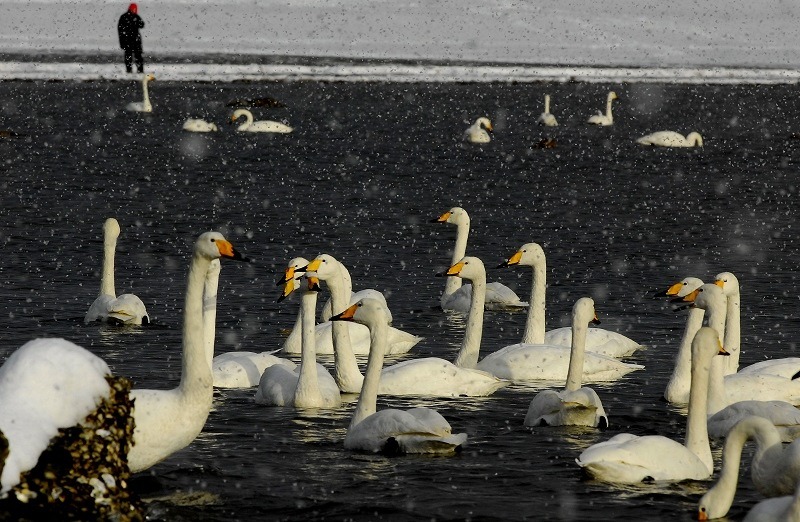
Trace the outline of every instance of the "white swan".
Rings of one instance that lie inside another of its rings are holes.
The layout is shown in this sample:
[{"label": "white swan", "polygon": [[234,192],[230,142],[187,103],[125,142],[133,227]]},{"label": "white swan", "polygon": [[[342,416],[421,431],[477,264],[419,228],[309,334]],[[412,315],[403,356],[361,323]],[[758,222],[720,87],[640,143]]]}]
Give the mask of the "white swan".
[{"label": "white swan", "polygon": [[799,485],[794,494],[792,495],[766,499],[753,506],[745,517],[743,522],[800,522],[800,487]]},{"label": "white swan", "polygon": [[777,429],[768,420],[755,416],[743,418],[729,433],[722,452],[722,466],[716,483],[701,499],[698,506],[698,513],[708,519],[719,518],[726,515],[733,501],[738,483],[738,479],[742,449],[746,441],[752,439],[756,441],[756,450],[751,463],[751,478],[757,490],[767,496],[792,495],[800,483],[800,439],[784,447]]},{"label": "white swan", "polygon": [[493,127],[491,121],[485,117],[479,117],[464,133],[464,139],[472,143],[489,143],[491,139],[489,132],[493,132]]},{"label": "white swan", "polygon": [[[565,327],[545,332],[546,282],[546,256],[541,246],[536,243],[528,243],[523,246],[505,262],[501,263],[500,267],[514,266],[532,266],[533,277],[527,317],[522,343],[531,344],[548,344],[568,347],[572,346],[572,327]],[[589,328],[587,334],[585,350],[616,358],[628,356],[641,347],[639,343],[619,333],[599,328]]]},{"label": "white swan", "polygon": [[417,408],[406,410],[388,409],[377,411],[378,388],[384,356],[384,349],[379,345],[387,343],[388,321],[384,306],[378,301],[367,298],[331,318],[335,321],[357,321],[369,328],[372,341],[377,346],[370,353],[360,396],[343,443],[346,449],[373,452],[410,453],[430,453],[445,454],[452,453],[460,449],[467,439],[467,434],[452,434],[451,425],[437,412],[427,408]]},{"label": "white swan", "polygon": [[635,141],[639,144],[651,146],[672,147],[703,147],[703,140],[700,134],[696,132],[692,132],[685,136],[673,131],[658,131],[639,138]]},{"label": "white swan", "polygon": [[[302,337],[302,350],[300,366],[294,369],[278,364],[266,368],[261,377],[255,396],[255,403],[279,406],[292,406],[298,408],[338,408],[342,403],[340,391],[336,381],[324,366],[317,364],[315,346],[315,317],[318,285],[315,277],[308,277],[308,289],[303,292],[301,297]],[[292,281],[285,284],[294,286]]]},{"label": "white swan", "polygon": [[126,105],[126,110],[134,112],[152,112],[152,107],[149,96],[148,83],[155,80],[155,76],[151,74],[144,74],[141,81],[143,93],[143,102],[131,102]]},{"label": "white swan", "polygon": [[181,384],[176,388],[169,390],[135,389],[130,393],[134,401],[133,415],[135,423],[134,444],[127,456],[132,473],[145,470],[191,443],[202,430],[211,407],[213,395],[213,379],[208,359],[203,320],[203,301],[204,283],[211,261],[222,257],[240,260],[244,259],[222,235],[216,232],[206,232],[199,237],[195,245],[189,271],[185,298],[182,341],[183,346]]},{"label": "white swan", "polygon": [[245,117],[245,122],[237,127],[237,131],[242,132],[284,133],[291,133],[294,129],[290,126],[284,123],[270,120],[265,120],[255,121],[251,112],[246,109],[237,109],[232,115],[230,121],[232,123],[242,117]]},{"label": "white swan", "polygon": [[200,119],[189,118],[183,123],[182,129],[189,132],[203,133],[214,132],[218,131],[218,127],[214,123],[205,121],[206,120]]},{"label": "white swan", "polygon": [[713,461],[707,432],[706,419],[707,392],[710,366],[715,355],[724,353],[715,330],[704,326],[699,330],[692,343],[692,360],[691,391],[685,441],[685,445],[660,435],[641,436],[625,433],[616,435],[607,441],[592,445],[580,454],[576,463],[597,480],[615,483],[637,483],[647,480],[675,482],[689,479],[700,480],[710,477],[713,471]]},{"label": "white swan", "polygon": [[577,301],[572,310],[573,330],[569,367],[565,389],[561,391],[545,390],[537,394],[530,403],[524,422],[524,426],[556,426],[575,425],[608,428],[608,420],[601,401],[596,392],[588,387],[581,387],[581,376],[583,372],[584,353],[586,341],[586,334],[589,322],[598,322],[592,299],[585,297]]},{"label": "white swan", "polygon": [[[450,265],[454,265],[466,255],[466,249],[470,228],[470,219],[468,214],[462,207],[453,207],[432,222],[445,223],[456,225],[456,242],[452,253]],[[444,291],[440,299],[441,309],[468,313],[471,300],[471,285],[462,285],[461,278],[447,278]],[[520,308],[528,306],[528,303],[521,301],[518,295],[505,285],[495,282],[487,283],[485,304],[490,308]]]},{"label": "white swan", "polygon": [[[691,371],[691,343],[696,333],[701,328],[705,312],[702,308],[690,307],[687,316],[686,323],[676,356],[674,368],[664,393],[664,398],[670,403],[683,405],[688,403]],[[684,298],[702,286],[704,282],[696,277],[687,277],[669,287],[662,295],[674,298]]]},{"label": "white swan", "polygon": [[596,115],[592,115],[587,122],[591,124],[605,126],[613,125],[612,105],[612,101],[618,98],[615,92],[612,91],[607,94],[606,111],[605,115],[598,111]]},{"label": "white swan", "polygon": [[544,112],[541,113],[537,121],[541,124],[545,126],[557,126],[558,124],[556,119],[554,115],[550,113],[550,95],[545,93],[545,103]]},{"label": "white swan", "polygon": [[116,297],[115,282],[115,267],[114,263],[116,242],[120,234],[120,227],[118,221],[113,218],[108,218],[104,224],[104,248],[103,269],[101,277],[101,285],[98,297],[93,301],[84,317],[84,323],[99,321],[109,322],[117,324],[132,325],[148,324],[150,319],[145,306],[139,297],[133,294],[123,294]]}]

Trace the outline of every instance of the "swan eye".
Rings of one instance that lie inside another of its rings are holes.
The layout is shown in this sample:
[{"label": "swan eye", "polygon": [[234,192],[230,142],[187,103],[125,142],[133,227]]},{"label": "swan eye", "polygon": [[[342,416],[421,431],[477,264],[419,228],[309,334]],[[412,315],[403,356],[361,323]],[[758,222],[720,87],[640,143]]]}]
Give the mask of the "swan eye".
[{"label": "swan eye", "polygon": [[215,238],[211,238],[210,240],[211,242],[215,242],[216,241]]},{"label": "swan eye", "polygon": [[684,282],[683,285],[686,286],[689,284],[686,282]]}]

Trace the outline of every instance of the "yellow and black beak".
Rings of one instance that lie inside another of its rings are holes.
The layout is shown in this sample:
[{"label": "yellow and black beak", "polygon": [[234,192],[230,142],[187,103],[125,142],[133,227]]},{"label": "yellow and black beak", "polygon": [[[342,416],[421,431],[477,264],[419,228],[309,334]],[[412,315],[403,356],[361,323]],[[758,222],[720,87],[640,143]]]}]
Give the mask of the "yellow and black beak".
[{"label": "yellow and black beak", "polygon": [[293,280],[295,278],[296,268],[291,266],[285,269],[284,276],[276,282],[276,286],[279,286]]},{"label": "yellow and black beak", "polygon": [[321,291],[320,282],[318,278],[313,276],[307,278],[308,290],[311,291]]},{"label": "yellow and black beak", "polygon": [[695,307],[694,303],[701,290],[697,289],[683,297],[677,297],[670,300],[671,303],[680,305],[676,307],[675,311],[679,311],[688,308]]},{"label": "yellow and black beak", "polygon": [[246,262],[250,262],[250,260],[237,251],[229,241],[225,240],[216,240],[215,242],[218,248],[218,250],[221,256],[222,257],[239,261]]},{"label": "yellow and black beak", "polygon": [[330,320],[333,321],[354,321],[354,315],[358,307],[358,302],[357,304],[352,305],[342,312],[331,317]]},{"label": "yellow and black beak", "polygon": [[441,273],[437,273],[436,276],[440,277],[451,276],[460,276],[460,273],[463,268],[464,264],[463,262],[458,262],[447,270]]},{"label": "yellow and black beak", "polygon": [[669,287],[666,291],[658,291],[653,294],[653,298],[660,297],[673,297],[677,296],[683,286],[683,282],[677,282]]},{"label": "yellow and black beak", "polygon": [[447,221],[450,217],[453,214],[449,211],[447,211],[439,217],[431,220],[431,222],[438,223],[442,223],[447,222]]},{"label": "yellow and black beak", "polygon": [[598,317],[596,311],[593,318],[590,322],[592,324],[601,324],[601,322]]},{"label": "yellow and black beak", "polygon": [[502,268],[517,265],[521,261],[522,255],[521,249],[514,254],[506,261],[500,264],[497,268]]}]

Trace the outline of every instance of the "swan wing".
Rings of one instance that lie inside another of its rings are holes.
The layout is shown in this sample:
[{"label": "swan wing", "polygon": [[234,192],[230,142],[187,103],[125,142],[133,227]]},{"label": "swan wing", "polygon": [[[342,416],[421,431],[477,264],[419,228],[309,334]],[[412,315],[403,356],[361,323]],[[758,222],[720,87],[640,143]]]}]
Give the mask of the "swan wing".
[{"label": "swan wing", "polygon": [[783,401],[758,401],[751,400],[737,402],[726,407],[708,418],[708,433],[711,438],[724,438],[733,426],[746,417],[754,415],[765,418],[771,422],[779,429],[785,442],[790,442],[795,439],[792,435],[800,435],[800,410],[787,402]]},{"label": "swan wing", "polygon": [[113,322],[117,322],[127,325],[138,325],[150,323],[149,318],[145,305],[139,297],[133,294],[122,294],[108,303],[107,308],[106,320]]},{"label": "swan wing", "polygon": [[[630,355],[642,347],[639,343],[619,333],[599,328],[589,328],[587,331],[586,346],[586,350],[592,352],[615,358],[620,358]],[[572,327],[563,327],[557,329],[551,330],[545,333],[545,344],[550,344],[570,347],[572,340]]]},{"label": "swan wing", "polygon": [[114,296],[106,294],[100,294],[92,303],[84,318],[84,323],[88,323],[100,320],[105,321],[109,306],[109,305],[115,298]]},{"label": "swan wing", "polygon": [[253,352],[227,352],[214,357],[212,364],[212,370],[214,378],[214,386],[220,388],[249,388],[258,385],[261,377],[266,368],[276,364],[284,365],[293,371],[296,366],[295,362],[286,359],[280,358],[266,352],[257,353]]},{"label": "swan wing", "polygon": [[458,367],[449,361],[439,358],[424,358],[404,361],[383,369],[379,383],[379,395],[403,396],[407,395],[420,396],[452,397],[465,396],[486,396],[511,383],[500,379],[489,373],[477,370]]},{"label": "swan wing", "polygon": [[375,452],[385,451],[387,444],[393,443],[397,445],[397,451],[404,453],[452,453],[466,442],[466,434],[448,435],[440,435],[429,430],[422,418],[406,411],[395,409],[389,409],[376,412],[348,430],[344,443],[347,449]]},{"label": "swan wing", "polygon": [[747,400],[771,401],[775,400],[788,402],[794,405],[800,405],[800,380],[794,380],[779,376],[759,373],[753,374],[737,374],[725,375],[724,380],[725,392],[729,404]]},{"label": "swan wing", "polygon": [[[419,342],[422,338],[391,326],[389,330],[386,356],[406,353]],[[369,355],[370,343],[369,330],[366,326],[352,322],[347,322],[353,353],[357,355]],[[316,325],[316,354],[329,355],[334,353],[333,346],[332,323],[330,321]],[[301,354],[301,335],[290,335],[286,340],[281,350],[285,353],[292,354]]]},{"label": "swan wing", "polygon": [[738,373],[746,375],[755,374],[767,374],[774,375],[790,379],[794,379],[800,372],[800,358],[795,357],[785,358],[761,361],[748,366],[739,370]]},{"label": "swan wing", "polygon": [[247,128],[247,132],[281,133],[292,133],[293,128],[283,123],[269,120],[261,120],[259,121],[255,121]]},{"label": "swan wing", "polygon": [[492,282],[486,284],[486,307],[527,307],[528,303],[521,300],[517,294],[507,286],[497,282]]},{"label": "swan wing", "polygon": [[602,421],[607,428],[608,420],[600,399],[596,392],[590,388],[583,387],[573,391],[564,390],[560,391],[545,390],[536,395],[529,406],[524,423],[527,426],[539,426],[543,425],[554,426],[577,425],[597,427]]}]

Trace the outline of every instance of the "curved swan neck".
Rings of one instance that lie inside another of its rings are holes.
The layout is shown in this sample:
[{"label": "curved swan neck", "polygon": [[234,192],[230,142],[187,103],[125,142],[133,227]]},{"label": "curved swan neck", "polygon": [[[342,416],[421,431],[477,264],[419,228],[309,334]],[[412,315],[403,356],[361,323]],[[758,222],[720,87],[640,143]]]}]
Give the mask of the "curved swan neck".
[{"label": "curved swan neck", "polygon": [[565,389],[568,391],[574,391],[581,388],[585,354],[585,348],[588,328],[588,324],[584,324],[584,322],[579,322],[573,319],[572,332],[572,340],[569,365],[567,379]]},{"label": "curved swan neck", "polygon": [[[335,377],[340,390],[347,393],[357,393],[361,390],[363,378],[359,370],[355,356],[352,349],[348,323],[344,321],[334,321],[332,325],[332,334],[334,350]],[[333,313],[338,313],[346,309],[349,305],[349,297],[345,297],[344,284],[341,274],[337,273],[332,277],[325,280],[331,295],[331,302]]]},{"label": "curved swan neck", "polygon": [[546,287],[546,262],[542,261],[532,267],[533,275],[531,293],[529,301],[529,307],[522,342],[530,344],[544,344],[545,334]]},{"label": "curved swan neck", "polygon": [[360,396],[350,424],[351,429],[377,411],[377,399],[380,376],[382,370],[388,335],[388,324],[381,320],[369,325],[370,335],[370,351]]},{"label": "curved swan neck", "polygon": [[473,369],[477,367],[481,342],[483,325],[486,287],[486,281],[485,276],[482,278],[476,278],[471,280],[472,286],[470,309],[467,318],[467,323],[463,341],[454,363],[458,367]]},{"label": "curved swan neck", "polygon": [[180,386],[182,394],[208,392],[213,393],[213,378],[210,365],[208,363],[204,341],[203,312],[203,294],[205,278],[210,264],[210,260],[195,252],[190,266],[184,308],[182,374]]},{"label": "curved swan neck", "polygon": [[317,291],[304,291],[301,300],[302,331],[301,346],[301,360],[298,380],[294,397],[295,406],[302,407],[319,405],[322,401],[322,397],[319,387],[318,376],[316,368],[316,339],[315,316],[317,297]]},{"label": "curved swan neck", "polygon": [[749,436],[745,430],[733,429],[727,434],[722,453],[722,464],[716,484],[702,497],[701,504],[706,505],[713,512],[709,514],[714,518],[720,518],[727,514],[732,504],[737,489],[742,449]]},{"label": "curved swan neck", "polygon": [[215,340],[215,330],[218,286],[221,266],[219,260],[213,260],[209,266],[205,279],[203,301],[203,314],[204,344],[206,353],[206,357],[210,368],[213,363]]},{"label": "curved swan neck", "polygon": [[696,361],[692,360],[690,393],[687,423],[685,446],[696,455],[707,467],[709,471],[713,471],[713,460],[709,444],[707,424],[707,400],[711,361]]},{"label": "curved swan neck", "polygon": [[115,251],[117,239],[113,234],[105,234],[104,239],[104,248],[103,269],[101,279],[100,295],[110,295],[116,297],[115,284]]}]

